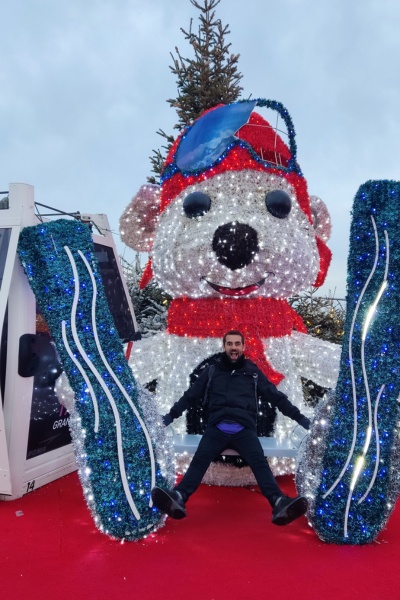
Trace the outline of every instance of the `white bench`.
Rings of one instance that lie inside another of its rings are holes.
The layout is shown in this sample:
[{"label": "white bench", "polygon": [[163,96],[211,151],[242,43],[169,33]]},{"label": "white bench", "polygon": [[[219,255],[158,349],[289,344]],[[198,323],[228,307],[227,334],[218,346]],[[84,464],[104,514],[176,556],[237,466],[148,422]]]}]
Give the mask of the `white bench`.
[{"label": "white bench", "polygon": [[[292,440],[288,439],[279,440],[274,438],[259,437],[261,444],[264,451],[264,455],[268,457],[296,457],[298,451],[298,447]],[[185,451],[188,454],[194,454],[196,451],[202,435],[180,434],[175,434],[173,437],[173,443],[175,452],[182,455]],[[228,449],[220,453],[223,455],[239,455],[235,450]]]}]

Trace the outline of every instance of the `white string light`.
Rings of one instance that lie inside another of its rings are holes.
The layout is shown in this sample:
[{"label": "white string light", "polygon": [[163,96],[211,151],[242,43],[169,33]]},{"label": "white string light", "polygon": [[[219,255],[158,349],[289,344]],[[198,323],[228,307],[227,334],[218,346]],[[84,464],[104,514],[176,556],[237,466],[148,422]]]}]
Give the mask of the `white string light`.
[{"label": "white string light", "polygon": [[[380,455],[379,431],[377,419],[377,414],[379,402],[382,394],[386,384],[383,384],[380,389],[377,398],[374,411],[374,424],[375,432],[376,448],[376,452],[375,465],[373,475],[370,483],[366,491],[363,496],[359,499],[358,504],[362,503],[368,495],[374,484],[377,474],[379,465]],[[365,450],[364,455],[367,454]],[[368,440],[368,446],[370,441]]]},{"label": "white string light", "polygon": [[344,465],[338,477],[329,489],[323,496],[324,499],[333,491],[340,482],[349,464],[355,448],[357,433],[357,396],[354,372],[352,346],[354,327],[360,305],[365,292],[375,272],[379,255],[379,240],[375,220],[371,214],[371,217],[375,235],[376,252],[373,266],[358,299],[351,324],[349,336],[349,360],[351,376],[353,397],[353,435],[351,447]]}]

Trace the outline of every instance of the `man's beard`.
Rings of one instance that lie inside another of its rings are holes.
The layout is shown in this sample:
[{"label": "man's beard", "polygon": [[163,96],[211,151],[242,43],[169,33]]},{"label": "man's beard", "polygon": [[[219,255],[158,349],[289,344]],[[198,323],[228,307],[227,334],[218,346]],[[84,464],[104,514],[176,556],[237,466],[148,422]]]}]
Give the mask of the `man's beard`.
[{"label": "man's beard", "polygon": [[228,351],[230,352],[226,352],[226,354],[228,358],[231,363],[236,363],[242,355],[244,353],[240,353],[237,351]]}]

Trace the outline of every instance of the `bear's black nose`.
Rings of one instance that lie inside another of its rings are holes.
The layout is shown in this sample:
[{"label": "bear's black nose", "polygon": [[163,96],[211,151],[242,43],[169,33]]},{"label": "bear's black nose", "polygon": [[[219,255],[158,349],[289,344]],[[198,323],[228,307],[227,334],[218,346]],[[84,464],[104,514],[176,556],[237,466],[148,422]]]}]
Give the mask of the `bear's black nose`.
[{"label": "bear's black nose", "polygon": [[259,250],[257,233],[251,226],[237,222],[232,222],[218,227],[214,234],[212,247],[220,263],[232,270],[236,270],[250,264]]}]

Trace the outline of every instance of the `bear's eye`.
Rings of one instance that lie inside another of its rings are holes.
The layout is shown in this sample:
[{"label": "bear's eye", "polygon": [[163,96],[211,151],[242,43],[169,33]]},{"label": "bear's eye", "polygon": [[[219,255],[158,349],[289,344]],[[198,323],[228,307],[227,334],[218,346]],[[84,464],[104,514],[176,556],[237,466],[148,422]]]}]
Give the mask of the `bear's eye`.
[{"label": "bear's eye", "polygon": [[265,201],[267,209],[274,217],[281,219],[287,217],[290,212],[292,204],[290,196],[284,191],[280,190],[276,190],[269,192],[266,196]]},{"label": "bear's eye", "polygon": [[203,193],[199,192],[192,192],[184,199],[183,206],[184,211],[187,217],[191,218],[198,217],[203,215],[210,210],[211,204],[211,200],[209,196]]}]

